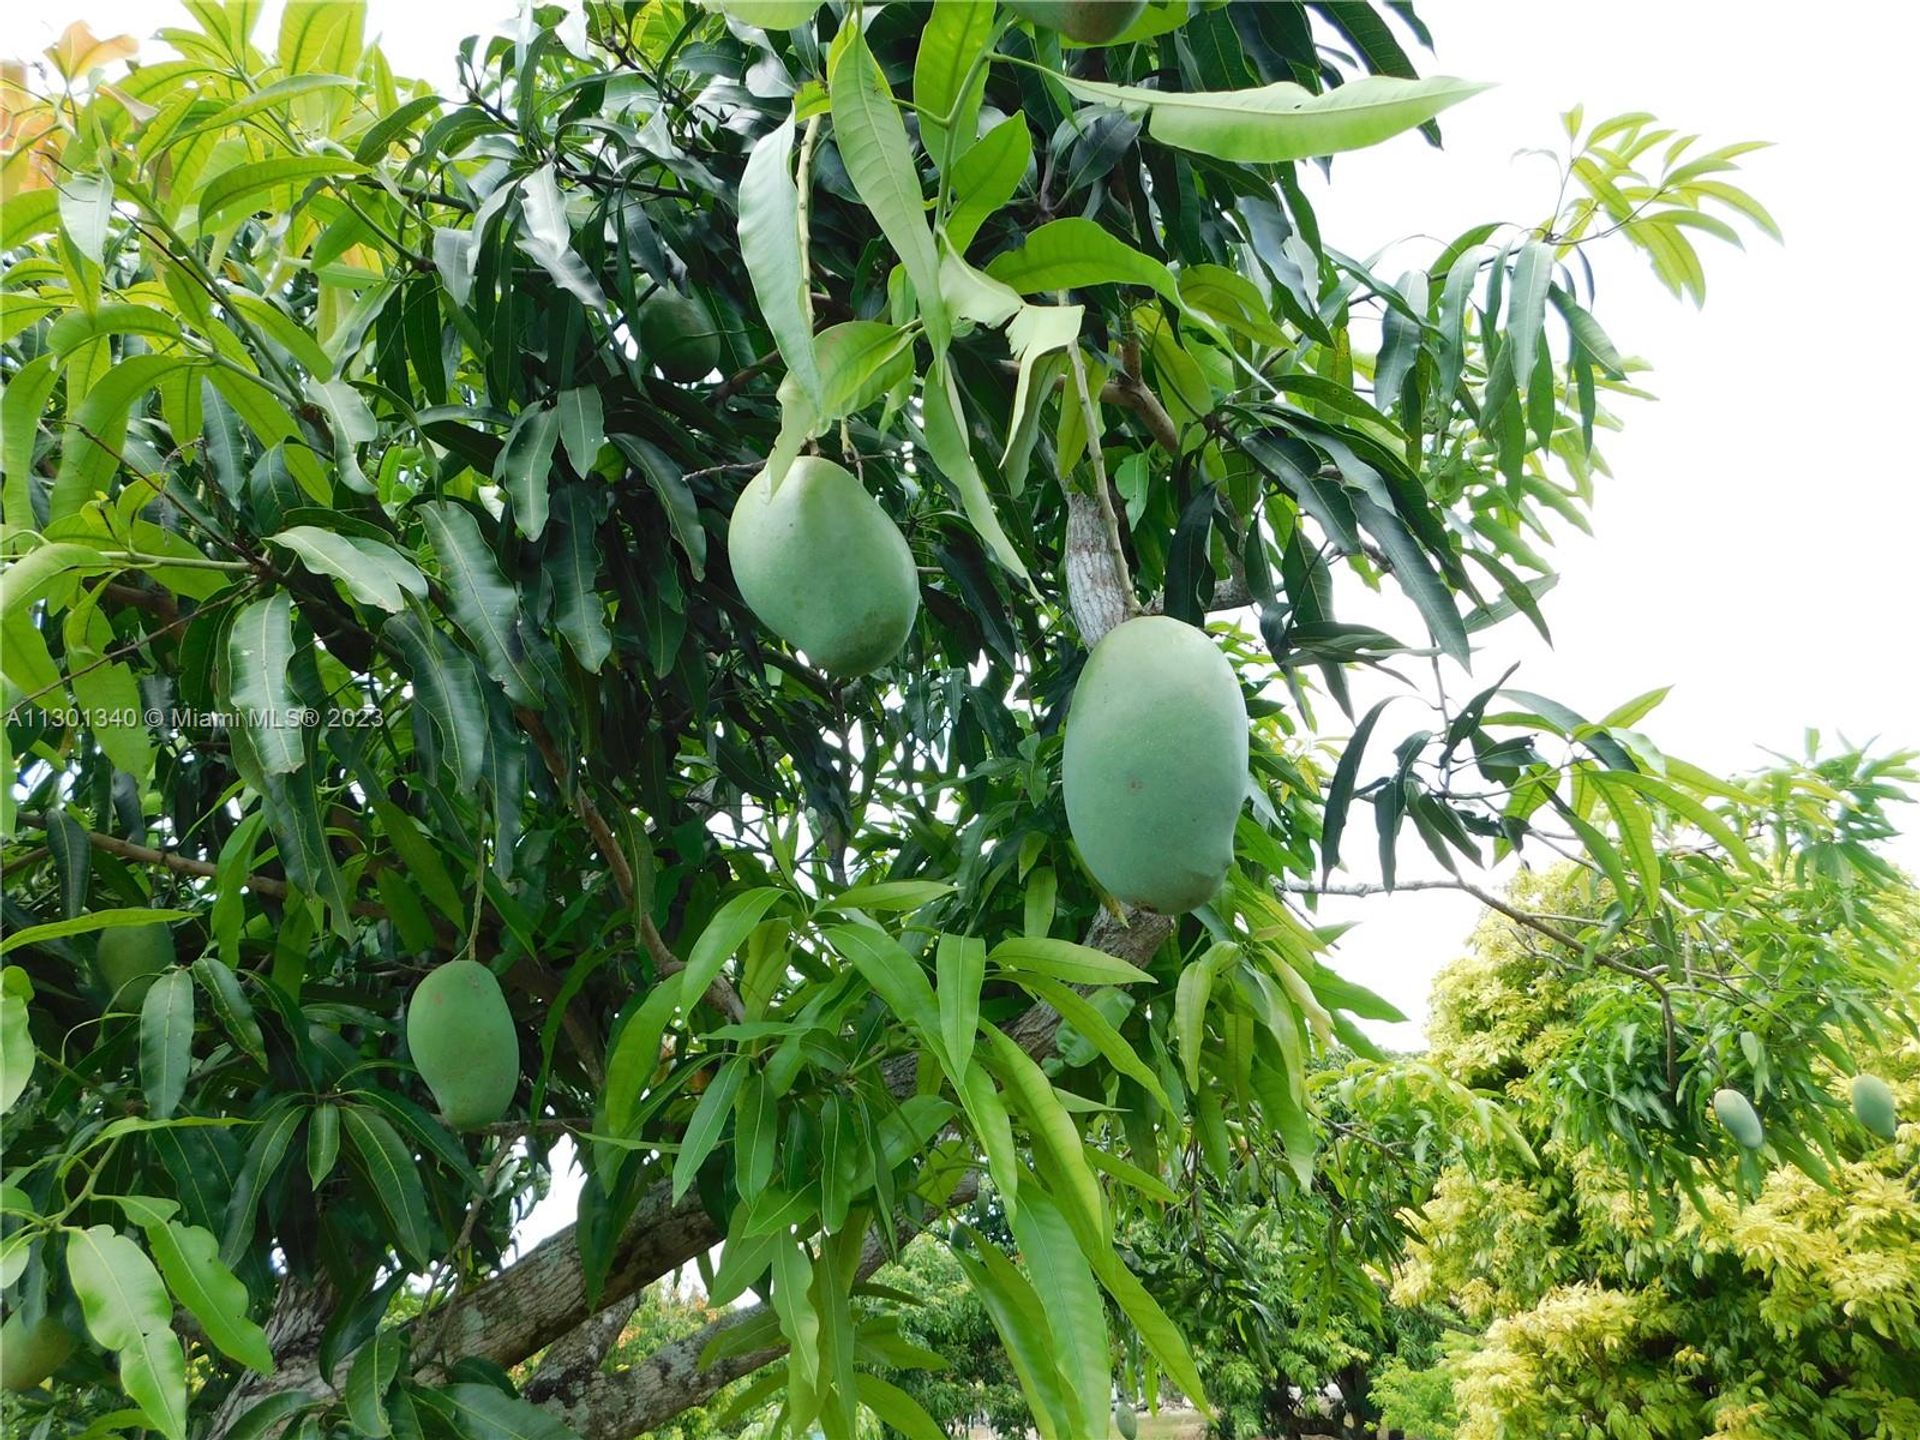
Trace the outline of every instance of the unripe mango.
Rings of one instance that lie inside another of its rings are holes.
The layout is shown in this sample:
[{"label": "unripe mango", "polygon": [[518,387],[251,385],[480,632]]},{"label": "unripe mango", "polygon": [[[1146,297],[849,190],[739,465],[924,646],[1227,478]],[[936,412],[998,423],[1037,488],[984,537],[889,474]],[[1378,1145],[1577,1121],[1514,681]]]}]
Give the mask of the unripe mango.
[{"label": "unripe mango", "polygon": [[1764,1131],[1761,1121],[1747,1097],[1738,1091],[1730,1088],[1721,1088],[1715,1092],[1712,1102],[1714,1114],[1741,1147],[1750,1150],[1758,1150],[1764,1144]]},{"label": "unripe mango", "polygon": [[17,1393],[39,1386],[70,1356],[75,1347],[75,1336],[50,1313],[44,1314],[35,1325],[27,1326],[16,1312],[0,1324],[0,1389]]},{"label": "unripe mango", "polygon": [[1110,43],[1133,25],[1144,11],[1146,0],[1008,0],[1007,9],[1043,28],[1053,30],[1083,44],[1100,45]]},{"label": "unripe mango", "polygon": [[1212,640],[1196,627],[1163,616],[1144,616],[1118,625],[1095,647],[1081,674],[1070,710],[1063,757],[1063,783],[1070,830],[1092,875],[1119,899],[1169,914],[1183,914],[1215,896],[1232,861],[1235,828],[1247,787],[1248,714],[1233,668]]},{"label": "unripe mango", "polygon": [[101,977],[119,1009],[137,1008],[156,975],[173,964],[176,958],[172,937],[164,921],[110,928],[100,931],[96,951],[96,963]]},{"label": "unripe mango", "polygon": [[1893,1094],[1887,1083],[1875,1075],[1861,1074],[1852,1080],[1851,1094],[1853,1110],[1860,1124],[1869,1131],[1882,1139],[1891,1140],[1896,1137],[1898,1117]]},{"label": "unripe mango", "polygon": [[493,972],[479,963],[464,960],[445,963],[428,974],[417,986],[406,1010],[407,1036],[413,1061],[439,1106],[444,1120],[455,1129],[471,1129],[500,1120],[511,1102],[520,1076],[516,1027]]},{"label": "unripe mango", "polygon": [[846,677],[868,673],[894,658],[912,629],[918,606],[918,579],[911,551],[897,526],[851,472],[821,457],[800,457],[774,491],[764,470],[742,490],[729,524],[728,547],[734,578],[743,599],[761,621],[825,671]]},{"label": "unripe mango", "polygon": [[1113,1420],[1123,1440],[1136,1440],[1137,1432],[1137,1416],[1132,1404],[1124,1400],[1115,1400],[1113,1407]]},{"label": "unripe mango", "polygon": [[657,366],[668,378],[681,383],[697,382],[712,373],[720,359],[720,343],[711,315],[698,300],[664,288],[658,290],[638,308],[636,337],[642,359]]}]

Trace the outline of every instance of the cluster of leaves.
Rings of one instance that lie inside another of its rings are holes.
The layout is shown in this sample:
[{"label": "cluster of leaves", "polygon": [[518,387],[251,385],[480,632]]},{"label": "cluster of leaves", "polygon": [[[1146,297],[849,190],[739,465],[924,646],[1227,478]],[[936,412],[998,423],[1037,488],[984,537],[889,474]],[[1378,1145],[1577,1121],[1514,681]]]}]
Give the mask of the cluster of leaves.
[{"label": "cluster of leaves", "polygon": [[[1404,737],[1390,775],[1362,782],[1371,710],[1329,778],[1311,734],[1317,694],[1345,707],[1348,671],[1414,653],[1468,660],[1473,634],[1540,608],[1548,515],[1582,519],[1601,395],[1625,374],[1569,270],[1572,224],[1475,228],[1396,286],[1324,243],[1295,165],[1423,125],[1474,87],[1416,77],[1383,18],[1365,6],[1155,3],[1114,47],[1078,49],[982,4],[797,6],[783,29],[752,5],[592,4],[584,41],[547,8],[519,36],[463,45],[459,97],[393,77],[351,3],[290,3],[269,53],[248,8],[195,0],[156,64],[71,36],[45,85],[10,72],[4,246],[1,828],[7,833],[8,1301],[92,1335],[74,1383],[104,1383],[111,1352],[137,1422],[180,1440],[194,1421],[555,1433],[483,1356],[413,1358],[395,1298],[429,1274],[428,1310],[501,1265],[514,1218],[545,1181],[522,1129],[575,1133],[588,1167],[576,1239],[593,1301],[642,1202],[696,1203],[726,1247],[709,1293],[773,1300],[709,1351],[711,1361],[787,1346],[778,1424],[851,1436],[863,1407],[913,1434],[925,1415],[881,1370],[894,1317],[859,1282],[870,1224],[889,1247],[984,1168],[1008,1233],[962,1230],[954,1256],[1007,1349],[1042,1440],[1088,1433],[1107,1409],[1114,1336],[1197,1401],[1205,1386],[1177,1327],[1116,1245],[1116,1216],[1262,1153],[1261,1183],[1309,1187],[1320,1150],[1312,1058],[1395,1011],[1327,966],[1328,939],[1283,894],[1332,871],[1353,800],[1374,805],[1387,876],[1404,825],[1456,866],[1538,841],[1580,848],[1615,885],[1622,922],[1674,928],[1705,873],[1759,877],[1739,791],[1664,756],[1633,729],[1644,702],[1591,722],[1546,698],[1489,687]],[[1256,714],[1251,807],[1222,897],[1129,960],[1066,938],[1112,920],[1071,846],[1057,789],[1058,732],[1087,643],[1065,585],[1075,507],[1112,508],[1107,566],[1145,604],[1191,620],[1238,598],[1258,606],[1260,639],[1223,634]],[[771,641],[738,599],[721,539],[739,485],[811,445],[846,459],[902,524],[922,573],[922,620],[894,666],[836,683]],[[441,1125],[405,1054],[400,1016],[417,977],[453,953],[488,962],[512,991],[524,1084],[500,1133],[462,1138]],[[678,384],[641,352],[636,315],[658,289],[690,294],[714,321],[720,371]],[[104,931],[170,923],[177,961],[141,995],[109,993],[95,961]],[[335,1296],[257,1406],[255,1315],[272,1296]],[[1431,633],[1412,646],[1334,615],[1336,567],[1408,594]],[[1698,831],[1697,861],[1651,842],[1669,824]],[[171,1323],[175,1300],[198,1321],[190,1359]],[[1817,863],[1860,868],[1847,834]]]},{"label": "cluster of leaves", "polygon": [[[1434,1063],[1508,1098],[1538,1165],[1478,1146],[1448,1163],[1423,1214],[1394,1298],[1453,1311],[1463,1324],[1437,1368],[1460,1440],[1556,1435],[1587,1427],[1646,1440],[1711,1433],[1760,1440],[1816,1435],[1899,1436],[1920,1420],[1920,1388],[1910,1360],[1920,1342],[1920,1199],[1914,1125],[1920,1020],[1914,1009],[1917,899],[1903,879],[1838,884],[1818,856],[1839,829],[1833,813],[1879,808],[1873,794],[1898,767],[1846,758],[1821,767],[1838,784],[1823,806],[1832,827],[1776,868],[1764,897],[1723,882],[1693,913],[1714,947],[1683,943],[1660,959],[1617,936],[1604,944],[1625,969],[1589,969],[1576,954],[1505,917],[1488,917],[1471,955],[1442,975],[1435,989]],[[1607,887],[1566,869],[1534,882],[1515,902],[1580,918],[1608,908]],[[1865,1070],[1889,1081],[1907,1119],[1891,1142],[1864,1131],[1846,1104],[1850,1077]],[[1743,1152],[1712,1118],[1703,1084],[1744,1088],[1767,1117],[1765,1149]],[[1645,1152],[1623,1137],[1657,1107],[1669,1142],[1697,1157],[1691,1175],[1669,1165],[1651,1185]],[[1435,1397],[1396,1362],[1383,1377],[1393,1423],[1433,1427]],[[1808,777],[1769,776],[1783,830],[1800,828],[1791,791]],[[1828,905],[1846,905],[1852,922],[1833,926]],[[1680,1083],[1666,1085],[1668,1053]]]}]

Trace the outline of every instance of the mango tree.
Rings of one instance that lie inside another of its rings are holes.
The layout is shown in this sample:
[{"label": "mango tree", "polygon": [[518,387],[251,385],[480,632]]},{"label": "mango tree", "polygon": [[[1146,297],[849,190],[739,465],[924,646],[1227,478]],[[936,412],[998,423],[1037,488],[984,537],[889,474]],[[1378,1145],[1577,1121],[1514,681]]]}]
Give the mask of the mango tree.
[{"label": "mango tree", "polygon": [[[1758,874],[1773,852],[1756,795],[1662,754],[1636,727],[1656,696],[1589,715],[1470,669],[1481,636],[1544,621],[1551,533],[1587,523],[1603,431],[1634,370],[1594,318],[1593,253],[1634,246],[1678,295],[1703,293],[1695,235],[1772,222],[1727,176],[1737,159],[1635,116],[1569,127],[1562,202],[1532,223],[1479,225],[1393,277],[1342,251],[1309,200],[1301,167],[1421,129],[1477,87],[1413,71],[1426,32],[1407,6],[1145,3],[1112,35],[1077,6],[656,0],[537,10],[512,36],[465,42],[446,94],[393,75],[354,4],[292,0],[271,36],[250,6],[190,0],[157,59],[75,26],[40,65],[6,71],[4,347],[5,1009],[4,1300],[55,1385],[8,1404],[86,1408],[100,1433],[633,1436],[743,1378],[789,1429],[849,1437],[863,1408],[908,1434],[929,1426],[885,1370],[919,1360],[867,1278],[912,1235],[934,1228],[986,1306],[1044,1440],[1105,1432],[1116,1354],[1208,1403],[1186,1342],[1112,1239],[1118,1219],[1258,1155],[1275,1205],[1346,1157],[1307,1076],[1393,1008],[1343,975],[1310,909],[1370,808],[1384,881],[1413,844],[1465,878],[1518,850],[1574,853],[1613,884],[1619,923],[1680,925],[1690,864]],[[600,1363],[647,1284],[692,1262],[723,1315],[614,1372]],[[575,1224],[517,1255],[509,1242],[567,1136],[585,1174]],[[1698,1113],[1637,1115],[1650,1165],[1695,1167]],[[1355,582],[1410,601],[1408,635],[1341,618]],[[1353,679],[1403,687],[1351,724]],[[1005,1232],[952,1221],[986,1187]],[[1819,851],[1833,874],[1864,863],[1850,834]],[[1082,706],[1075,683],[1093,665],[1121,674]],[[1183,724],[1179,694],[1205,682],[1205,723]]]}]

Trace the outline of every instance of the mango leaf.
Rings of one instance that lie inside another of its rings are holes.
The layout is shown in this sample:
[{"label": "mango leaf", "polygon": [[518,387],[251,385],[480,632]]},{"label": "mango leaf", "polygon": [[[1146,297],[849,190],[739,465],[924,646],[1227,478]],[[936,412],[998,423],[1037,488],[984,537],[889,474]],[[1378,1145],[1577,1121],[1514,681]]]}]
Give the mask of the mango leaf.
[{"label": "mango leaf", "polygon": [[944,228],[949,244],[956,253],[965,253],[985,221],[1010,200],[1020,186],[1032,157],[1032,140],[1025,114],[1015,114],[1000,122],[966,150],[954,166],[950,184],[951,202]]},{"label": "mango leaf", "polygon": [[969,937],[944,933],[938,938],[936,956],[941,1037],[953,1076],[964,1076],[969,1068],[977,1038],[980,1000],[986,957],[985,942]]},{"label": "mango leaf", "polygon": [[995,9],[969,0],[935,0],[917,44],[912,93],[919,118],[923,148],[942,174],[952,171],[953,163],[973,143],[989,67],[975,64],[994,38]]},{"label": "mango leaf", "polygon": [[458,1433],[470,1440],[577,1440],[577,1435],[549,1411],[507,1394],[490,1384],[464,1382],[450,1385],[434,1393],[450,1407],[457,1420]]},{"label": "mango leaf", "polygon": [[1026,1124],[1038,1166],[1057,1196],[1069,1223],[1084,1249],[1102,1247],[1108,1238],[1108,1227],[1099,1186],[1086,1160],[1081,1135],[1043,1071],[1025,1051],[997,1027],[983,1022],[981,1028],[989,1042],[986,1059]]},{"label": "mango leaf", "polygon": [[556,406],[533,405],[520,412],[496,460],[493,475],[512,500],[515,529],[529,540],[537,540],[545,529],[549,511],[549,478],[560,431],[560,414]]},{"label": "mango leaf", "polygon": [[263,771],[270,776],[292,774],[304,764],[305,754],[298,710],[289,681],[289,668],[294,654],[290,596],[282,592],[250,604],[236,616],[228,636],[227,659],[230,695],[240,726],[251,741]]},{"label": "mango leaf", "polygon": [[741,179],[738,196],[740,249],[762,314],[793,380],[816,412],[823,408],[820,375],[815,356],[807,278],[801,268],[802,240],[799,229],[799,195],[791,170],[796,126],[791,116],[755,142]]},{"label": "mango leaf", "polygon": [[139,1049],[142,1082],[151,1116],[161,1119],[170,1117],[183,1095],[191,1059],[191,1044],[194,1025],[193,982],[188,970],[176,968],[154,979],[142,1002]]},{"label": "mango leaf", "polygon": [[595,312],[606,309],[606,298],[591,270],[571,246],[571,230],[552,164],[542,166],[522,181],[520,248],[547,271],[553,280]]},{"label": "mango leaf", "polygon": [[75,248],[96,266],[103,264],[106,236],[112,213],[114,192],[111,179],[103,174],[64,176],[58,184],[58,206],[62,229]]},{"label": "mango leaf", "polygon": [[420,1173],[411,1153],[385,1118],[360,1105],[343,1107],[342,1118],[346,1137],[390,1232],[403,1256],[415,1265],[424,1266],[429,1258],[426,1201]]},{"label": "mango leaf", "polygon": [[1150,980],[1148,974],[1125,961],[1096,949],[1065,940],[1016,936],[994,946],[988,957],[996,966],[1026,971],[1073,983],[1098,984],[1126,984]]},{"label": "mango leaf", "polygon": [[1111,1391],[1111,1365],[1104,1303],[1092,1272],[1062,1212],[1048,1193],[1037,1185],[1023,1184],[1021,1209],[1010,1221],[1022,1261],[1045,1310],[1056,1349],[1057,1365],[1067,1386],[1077,1395],[1082,1416],[1105,1416]]},{"label": "mango leaf", "polygon": [[160,922],[167,923],[198,918],[195,911],[150,908],[142,906],[102,910],[64,920],[13,930],[0,939],[0,956],[22,947],[100,930]]},{"label": "mango leaf", "polygon": [[119,1354],[121,1386],[147,1417],[147,1422],[171,1440],[185,1440],[187,1399],[184,1354],[171,1329],[172,1306],[160,1276],[145,1253],[131,1240],[102,1224],[69,1233],[66,1267],[90,1333],[101,1346]]},{"label": "mango leaf", "polygon": [[560,630],[583,668],[596,673],[612,651],[612,641],[605,604],[595,583],[600,556],[596,528],[598,517],[596,503],[585,485],[570,484],[562,487],[555,498],[556,541],[550,550],[546,567],[554,582],[556,617]]},{"label": "mango leaf", "polygon": [[907,135],[893,97],[862,33],[856,29],[837,57],[830,79],[834,136],[849,179],[902,262],[917,295],[923,322],[936,355],[944,353],[950,337],[950,324],[940,297],[938,258],[924,212],[925,201],[912,160]]},{"label": "mango leaf", "polygon": [[941,1032],[940,1009],[922,968],[894,939],[878,929],[864,925],[842,924],[823,928],[822,935],[834,951],[850,962],[893,1012],[916,1031],[922,1043],[938,1052]]},{"label": "mango leaf", "polygon": [[268,537],[270,543],[292,550],[309,570],[339,580],[355,600],[395,615],[405,609],[408,595],[424,599],[428,593],[427,581],[415,565],[389,544],[365,536],[344,534],[309,525],[293,526]]},{"label": "mango leaf", "polygon": [[25,970],[9,965],[0,974],[0,1115],[10,1110],[29,1083],[36,1063],[36,1050],[29,1027],[28,1002],[33,996],[33,987]]},{"label": "mango leaf", "polygon": [[1167,92],[1053,74],[1053,78],[1078,99],[1117,106],[1128,113],[1147,116],[1148,134],[1163,144],[1229,161],[1268,164],[1305,159],[1368,147],[1413,128],[1488,87],[1445,76],[1413,80],[1377,75],[1354,79],[1317,95],[1290,81],[1253,89],[1204,92]]},{"label": "mango leaf", "polygon": [[146,1227],[148,1242],[173,1295],[199,1322],[204,1333],[222,1352],[259,1373],[270,1374],[275,1366],[264,1330],[248,1317],[249,1296],[246,1288],[218,1258],[216,1238],[205,1229],[170,1221]]},{"label": "mango leaf", "polygon": [[243,210],[247,213],[269,208],[283,208],[279,201],[271,201],[269,192],[303,186],[313,181],[364,174],[366,167],[341,157],[324,155],[285,156],[240,164],[218,173],[198,196],[197,222],[203,233],[232,211]]},{"label": "mango leaf", "polygon": [[672,1195],[677,1204],[697,1176],[700,1167],[720,1141],[737,1091],[746,1073],[744,1056],[736,1056],[724,1063],[701,1096],[685,1130],[672,1172]]},{"label": "mango leaf", "polygon": [[1057,1346],[1040,1299],[1029,1282],[997,1247],[966,1225],[960,1229],[972,1244],[974,1255],[955,1249],[954,1256],[983,1304],[1011,1362],[1041,1440],[1074,1440],[1099,1432],[1081,1420],[1078,1391],[1065,1383],[1056,1360]]},{"label": "mango leaf", "polygon": [[923,392],[923,425],[927,446],[934,464],[959,493],[964,511],[976,534],[1006,569],[1024,581],[1028,580],[1027,568],[1002,527],[970,450],[957,387],[944,357],[936,361],[927,376]]},{"label": "mango leaf", "polygon": [[1071,217],[1048,223],[1029,233],[1020,247],[998,255],[987,265],[987,273],[1025,295],[1111,283],[1134,284],[1150,288],[1171,302],[1179,303],[1179,286],[1166,266],[1115,236],[1090,219]]},{"label": "mango leaf", "polygon": [[603,404],[599,391],[591,386],[579,386],[559,392],[556,402],[560,423],[560,438],[569,462],[577,475],[585,477],[591,474],[601,448],[606,442]]},{"label": "mango leaf", "polygon": [[452,501],[434,501],[418,506],[445,578],[451,615],[479,652],[489,672],[516,704],[539,706],[543,678],[521,613],[517,591],[505,578],[471,511]]}]

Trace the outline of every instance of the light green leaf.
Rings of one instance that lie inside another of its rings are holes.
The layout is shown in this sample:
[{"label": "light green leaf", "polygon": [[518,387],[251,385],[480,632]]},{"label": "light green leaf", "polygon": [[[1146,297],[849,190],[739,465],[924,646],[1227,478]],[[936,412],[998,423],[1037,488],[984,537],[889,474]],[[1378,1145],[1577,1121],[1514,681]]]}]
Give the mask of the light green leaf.
[{"label": "light green leaf", "polygon": [[796,126],[790,117],[756,141],[741,178],[738,195],[740,248],[761,312],[791,377],[816,413],[824,407],[820,374],[815,355],[807,277],[802,273],[799,196],[791,168]]},{"label": "light green leaf", "polygon": [[264,1331],[248,1317],[248,1290],[218,1258],[216,1238],[206,1229],[171,1222],[147,1227],[147,1238],[172,1293],[199,1322],[204,1333],[223,1353],[263,1375],[272,1373],[275,1364]]},{"label": "light green leaf", "polygon": [[491,1384],[463,1382],[446,1386],[437,1392],[457,1414],[459,1433],[467,1440],[577,1440],[575,1433],[553,1414],[524,1400],[507,1395]]},{"label": "light green leaf", "polygon": [[943,356],[928,372],[923,390],[923,427],[929,453],[935,465],[959,493],[965,515],[981,540],[1005,568],[1024,581],[1028,581],[1027,568],[1002,527],[971,453],[957,387]]},{"label": "light green leaf", "polygon": [[114,192],[111,180],[105,174],[64,175],[57,184],[58,205],[62,228],[75,249],[97,266],[103,263],[106,237],[112,214]]},{"label": "light green leaf", "polygon": [[949,1436],[915,1399],[905,1391],[876,1375],[863,1371],[854,1376],[858,1398],[882,1423],[912,1440],[950,1440]]},{"label": "light green leaf", "polygon": [[689,1009],[699,1001],[725,964],[738,950],[784,892],[772,887],[758,887],[732,897],[715,913],[686,957],[686,968],[681,977],[681,1008]]},{"label": "light green leaf", "polygon": [[1066,1385],[1076,1396],[1082,1416],[1104,1416],[1108,1409],[1112,1383],[1105,1311],[1098,1285],[1072,1231],[1052,1197],[1037,1185],[1023,1185],[1021,1210],[1010,1220],[1021,1258],[1046,1313],[1053,1338],[1056,1362]]},{"label": "light green leaf", "polygon": [[913,99],[919,115],[922,145],[943,175],[952,171],[954,161],[973,143],[989,67],[975,66],[995,34],[995,7],[970,0],[936,0],[918,37],[913,80]]},{"label": "light green leaf", "polygon": [[571,246],[571,229],[552,164],[541,167],[522,182],[521,228],[520,247],[560,285],[593,311],[605,310],[606,298],[591,270]]},{"label": "light green leaf", "polygon": [[983,1303],[1012,1364],[1041,1440],[1077,1440],[1098,1433],[1081,1419],[1077,1391],[1065,1385],[1056,1358],[1058,1352],[1043,1305],[1027,1279],[997,1247],[967,1226],[961,1228],[978,1256],[955,1249],[954,1255]]},{"label": "light green leaf", "polygon": [[187,1399],[184,1354],[170,1327],[173,1310],[160,1276],[145,1253],[133,1241],[102,1224],[70,1233],[67,1245],[67,1271],[91,1335],[100,1345],[119,1354],[121,1386],[146,1415],[148,1423],[172,1440],[185,1440]]},{"label": "light green leaf", "polygon": [[996,125],[961,155],[951,175],[951,203],[944,227],[949,245],[958,253],[965,253],[983,224],[1016,194],[1032,159],[1032,141],[1025,113],[1016,113]]},{"label": "light green leaf", "polygon": [[8,377],[0,401],[0,471],[5,477],[4,499],[0,501],[0,517],[8,525],[30,530],[35,523],[29,500],[29,474],[41,421],[59,377],[56,357],[48,353],[31,360]]},{"label": "light green leaf", "polygon": [[76,309],[67,312],[48,329],[46,337],[47,350],[62,360],[82,345],[105,336],[120,334],[136,334],[175,338],[180,336],[180,325],[170,314],[147,305],[122,303],[103,305],[92,311]]},{"label": "light green leaf", "polygon": [[1019,366],[1007,443],[1001,465],[1013,482],[1013,461],[1023,435],[1030,447],[1039,395],[1033,384],[1036,366],[1043,356],[1072,348],[1080,335],[1085,307],[1023,305],[1007,327],[1008,344]]},{"label": "light green leaf", "polygon": [[1133,115],[1147,115],[1148,134],[1163,144],[1233,162],[1274,163],[1310,158],[1368,147],[1423,124],[1441,112],[1489,87],[1449,77],[1411,79],[1374,75],[1354,79],[1317,95],[1289,81],[1253,89],[1205,92],[1168,92],[1054,75],[1068,92],[1085,101],[1115,105]]},{"label": "light green leaf", "polygon": [[239,164],[216,174],[201,193],[197,213],[198,224],[203,233],[235,209],[251,213],[264,209],[284,210],[291,208],[291,194],[285,200],[273,200],[268,192],[296,189],[316,180],[366,174],[366,167],[339,156],[321,155],[298,155]]},{"label": "light green leaf", "polygon": [[830,81],[835,141],[850,181],[903,263],[918,298],[923,321],[936,355],[944,353],[950,337],[950,325],[940,297],[938,259],[925,215],[925,201],[912,160],[905,128],[887,83],[862,34],[856,30],[835,61]]},{"label": "light green leaf", "polygon": [[36,1061],[36,1050],[30,1031],[27,1004],[34,994],[27,972],[18,967],[10,966],[0,972],[0,1115],[10,1110],[30,1081]]},{"label": "light green leaf", "polygon": [[1517,385],[1526,386],[1535,374],[1535,358],[1541,343],[1546,304],[1554,273],[1553,246],[1534,240],[1523,246],[1514,263],[1508,295],[1506,320],[1512,370]]},{"label": "light green leaf", "polygon": [[1175,1109],[1154,1072],[1097,1008],[1077,991],[1057,981],[1015,972],[1017,981],[1036,998],[1052,1005],[1067,1023],[1118,1071],[1136,1082],[1170,1115]]},{"label": "light green leaf", "polygon": [[987,1060],[1026,1124],[1039,1169],[1060,1200],[1069,1223],[1085,1249],[1102,1245],[1109,1230],[1098,1184],[1085,1158],[1081,1135],[1043,1071],[1023,1049],[995,1026],[982,1022],[981,1029],[989,1041]]},{"label": "light green leaf", "polygon": [[952,893],[956,887],[948,882],[910,880],[860,883],[821,903],[821,910],[912,911]]},{"label": "light green leaf", "polygon": [[1070,217],[1045,224],[1028,234],[1020,248],[997,255],[987,266],[987,273],[1026,295],[1110,283],[1145,285],[1177,305],[1180,291],[1172,273],[1164,264],[1137,250],[1089,219]]},{"label": "light green leaf", "polygon": [[831,948],[852,964],[894,1013],[914,1029],[923,1045],[939,1050],[941,1030],[940,1011],[922,968],[896,940],[875,928],[861,925],[844,924],[825,927],[821,933]]},{"label": "light green leaf", "polygon": [[293,656],[290,597],[284,591],[248,605],[235,619],[229,635],[227,654],[229,690],[239,724],[251,740],[264,772],[272,776],[297,772],[306,760],[298,709],[287,675]]},{"label": "light green leaf", "polygon": [[963,1077],[969,1069],[977,1037],[980,1000],[987,951],[983,941],[974,938],[943,933],[937,942],[936,959],[941,1036],[953,1076]]},{"label": "light green leaf", "polygon": [[988,959],[1001,968],[1019,969],[1073,983],[1100,984],[1126,984],[1151,980],[1147,972],[1095,948],[1060,939],[1018,937],[1005,940],[993,947]]},{"label": "light green leaf", "polygon": [[725,1128],[735,1095],[745,1075],[745,1056],[735,1056],[724,1063],[701,1096],[685,1130],[672,1172],[672,1196],[677,1204],[697,1176],[700,1167],[718,1143]]},{"label": "light green leaf", "polygon": [[1125,1266],[1110,1246],[1087,1256],[1103,1286],[1125,1313],[1151,1354],[1204,1416],[1212,1414],[1203,1383],[1181,1332],[1137,1278]]},{"label": "light green leaf", "polygon": [[820,0],[701,0],[706,6],[742,23],[770,31],[787,31],[805,25],[819,8]]},{"label": "light green leaf", "polygon": [[139,1049],[142,1082],[152,1117],[162,1119],[170,1117],[183,1095],[191,1059],[191,1044],[194,1025],[193,983],[190,973],[177,967],[154,979],[142,1003]]},{"label": "light green leaf", "polygon": [[99,930],[160,922],[166,923],[196,918],[193,911],[139,907],[127,907],[97,911],[60,921],[13,930],[0,939],[0,955],[21,947]]}]

